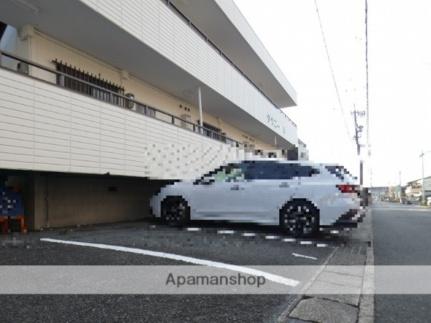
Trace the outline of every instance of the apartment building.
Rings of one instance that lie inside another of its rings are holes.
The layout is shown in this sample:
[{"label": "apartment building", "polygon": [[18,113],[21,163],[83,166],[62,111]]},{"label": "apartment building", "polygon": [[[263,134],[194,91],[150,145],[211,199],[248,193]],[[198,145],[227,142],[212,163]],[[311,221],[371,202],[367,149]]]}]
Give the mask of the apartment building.
[{"label": "apartment building", "polygon": [[122,0],[8,0],[0,2],[0,174],[4,185],[13,187],[23,193],[26,213],[31,228],[132,220],[148,215],[148,199],[161,185],[173,180],[192,179],[226,162],[248,158],[256,155],[288,158],[288,152],[298,149],[297,127],[280,108],[296,105],[296,93],[232,0]]}]

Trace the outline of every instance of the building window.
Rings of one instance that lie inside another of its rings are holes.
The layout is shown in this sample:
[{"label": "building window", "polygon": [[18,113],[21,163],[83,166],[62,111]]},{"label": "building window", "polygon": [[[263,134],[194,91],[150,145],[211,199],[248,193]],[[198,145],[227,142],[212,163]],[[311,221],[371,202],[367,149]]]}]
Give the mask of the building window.
[{"label": "building window", "polygon": [[222,133],[221,129],[214,126],[210,124],[204,122],[203,124],[204,130],[203,128],[203,133],[207,136],[214,139],[222,141],[226,141],[226,138],[224,133]]},{"label": "building window", "polygon": [[[74,78],[64,77],[66,76],[57,74],[56,81],[57,85],[91,96],[103,101],[123,107],[124,107],[128,104],[127,100],[119,96],[124,96],[124,88],[100,77],[84,71],[56,59],[52,62],[55,64],[57,71],[68,75]],[[85,81],[83,83],[79,80]]]}]

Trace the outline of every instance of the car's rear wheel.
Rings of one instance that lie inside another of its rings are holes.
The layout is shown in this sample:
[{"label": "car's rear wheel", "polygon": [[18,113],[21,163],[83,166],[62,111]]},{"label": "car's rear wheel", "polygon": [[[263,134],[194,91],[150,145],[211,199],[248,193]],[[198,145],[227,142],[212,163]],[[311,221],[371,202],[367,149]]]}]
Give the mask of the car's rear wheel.
[{"label": "car's rear wheel", "polygon": [[307,201],[298,200],[287,203],[280,211],[280,226],[282,230],[295,237],[310,237],[318,233],[319,227],[319,213],[316,207]]},{"label": "car's rear wheel", "polygon": [[174,226],[183,226],[187,224],[190,218],[190,209],[187,202],[183,198],[179,197],[168,197],[162,202],[161,209],[161,215],[162,221],[169,225]]}]

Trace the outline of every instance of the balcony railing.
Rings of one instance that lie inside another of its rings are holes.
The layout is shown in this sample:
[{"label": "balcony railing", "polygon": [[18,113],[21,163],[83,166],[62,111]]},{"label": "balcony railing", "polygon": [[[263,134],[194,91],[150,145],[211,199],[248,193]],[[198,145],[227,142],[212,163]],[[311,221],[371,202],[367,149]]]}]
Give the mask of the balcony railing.
[{"label": "balcony railing", "polygon": [[[243,144],[220,133],[165,112],[154,107],[140,102],[129,96],[120,94],[67,74],[39,64],[26,59],[4,51],[0,51],[0,68],[7,69],[37,80],[75,92],[117,106],[121,108],[130,110],[142,115],[162,121],[195,133],[221,142],[238,148],[245,149]],[[37,77],[35,71],[30,71],[30,67],[54,75],[53,81],[49,81],[47,78]],[[6,58],[12,62],[17,62],[10,64],[5,64],[3,58]],[[67,86],[67,84],[73,84],[73,87]]]}]

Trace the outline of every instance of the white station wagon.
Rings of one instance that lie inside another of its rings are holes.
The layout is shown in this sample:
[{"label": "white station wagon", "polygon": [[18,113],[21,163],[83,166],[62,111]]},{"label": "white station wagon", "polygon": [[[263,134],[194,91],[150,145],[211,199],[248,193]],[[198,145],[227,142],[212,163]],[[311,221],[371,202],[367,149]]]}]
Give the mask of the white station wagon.
[{"label": "white station wagon", "polygon": [[180,181],[162,188],[160,192],[151,199],[150,205],[153,215],[171,225],[183,225],[192,220],[210,220],[240,222],[249,222],[267,225],[278,225],[286,232],[297,237],[314,235],[320,226],[343,227],[355,227],[362,216],[359,212],[360,208],[359,187],[354,183],[354,179],[342,166],[272,159],[260,159],[243,161],[222,166],[194,181]]}]

